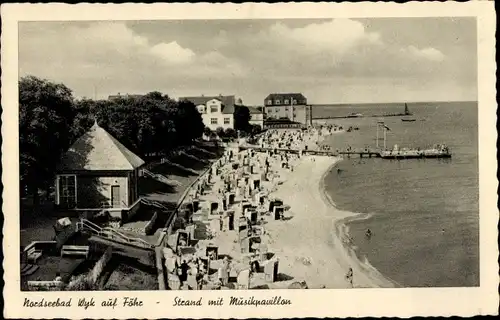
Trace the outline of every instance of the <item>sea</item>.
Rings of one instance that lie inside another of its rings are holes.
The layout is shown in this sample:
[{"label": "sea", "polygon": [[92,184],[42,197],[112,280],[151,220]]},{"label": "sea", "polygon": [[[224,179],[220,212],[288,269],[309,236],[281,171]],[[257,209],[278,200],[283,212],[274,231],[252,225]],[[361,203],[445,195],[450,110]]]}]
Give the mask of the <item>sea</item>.
[{"label": "sea", "polygon": [[[344,128],[353,127],[359,130],[329,136],[324,142],[334,149],[374,147],[377,141],[377,121],[383,121],[389,129],[386,133],[387,148],[392,148],[396,144],[400,147],[424,148],[439,144],[446,144],[452,152],[452,159],[385,160],[378,158],[365,158],[353,157],[339,162],[325,177],[325,190],[339,209],[359,213],[346,223],[358,259],[369,263],[388,279],[404,287],[462,287],[479,286],[479,203],[478,158],[478,102],[436,102],[430,103],[407,103],[415,122],[403,122],[400,117],[369,117],[327,120]],[[334,105],[318,105],[313,107],[313,118],[325,116],[343,116],[353,113],[366,115],[400,113],[404,111],[404,103],[384,104]],[[369,239],[365,234],[369,228],[373,235]],[[384,137],[381,130],[378,138]],[[383,139],[378,142],[383,146]]]}]

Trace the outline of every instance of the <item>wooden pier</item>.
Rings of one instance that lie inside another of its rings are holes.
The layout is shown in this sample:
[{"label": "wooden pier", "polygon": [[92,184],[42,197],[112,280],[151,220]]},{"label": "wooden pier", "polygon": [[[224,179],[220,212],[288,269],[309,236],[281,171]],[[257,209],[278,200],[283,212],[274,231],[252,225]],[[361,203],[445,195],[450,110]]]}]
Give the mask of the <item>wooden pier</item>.
[{"label": "wooden pier", "polygon": [[[415,151],[417,150],[406,150],[383,152],[382,149],[373,148],[366,148],[362,149],[351,149],[331,151],[325,150],[302,150],[302,155],[332,156],[330,157],[343,156],[349,158],[353,157],[366,158],[380,158],[389,160],[392,159],[398,160],[432,158],[451,158],[451,153],[447,152],[429,152],[429,150]],[[300,150],[293,149],[271,148],[265,148],[253,146],[239,146],[240,150],[252,149],[256,152],[281,152],[295,154],[300,154]]]},{"label": "wooden pier", "polygon": [[[376,157],[381,157],[380,151],[372,149],[357,149],[353,150],[339,150],[335,151],[327,150],[302,150],[302,155],[308,155],[329,156],[333,157],[341,155],[349,158],[352,156],[358,156],[362,158],[365,157],[369,158]],[[252,149],[256,152],[282,152],[294,154],[299,154],[301,150],[294,149],[272,148],[267,148],[252,146],[239,146],[239,149],[242,150]]]},{"label": "wooden pier", "polygon": [[352,156],[358,156],[361,158],[365,157],[368,158],[377,157],[381,157],[381,155],[380,150],[364,149],[360,150],[351,150],[339,151],[338,154],[341,155],[346,156],[349,158]]},{"label": "wooden pier", "polygon": [[330,156],[338,156],[339,154],[335,152],[331,151],[321,150],[300,150],[294,149],[272,148],[267,148],[254,146],[250,146],[246,145],[248,146],[239,146],[240,151],[241,150],[246,150],[250,149],[255,151],[256,152],[282,152],[294,154],[298,154],[302,151],[303,156],[304,155],[309,155]]}]

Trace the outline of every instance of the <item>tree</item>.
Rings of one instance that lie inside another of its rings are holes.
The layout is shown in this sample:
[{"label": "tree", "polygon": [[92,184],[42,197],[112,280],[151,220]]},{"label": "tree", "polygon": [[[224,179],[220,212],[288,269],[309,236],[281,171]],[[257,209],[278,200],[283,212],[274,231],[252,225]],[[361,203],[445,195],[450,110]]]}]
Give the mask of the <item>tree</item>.
[{"label": "tree", "polygon": [[19,83],[19,130],[20,172],[21,188],[27,188],[29,193],[33,195],[34,210],[38,210],[38,189],[47,190],[52,183],[56,166],[63,152],[68,148],[72,138],[71,127],[76,114],[73,108],[73,99],[71,90],[64,85],[37,78],[33,76],[22,77]]},{"label": "tree", "polygon": [[224,133],[224,137],[228,138],[232,138],[233,139],[237,138],[238,134],[237,133],[234,129],[230,128],[226,128],[228,129],[225,129]]},{"label": "tree", "polygon": [[252,125],[251,128],[251,136],[256,135],[262,132],[262,127],[259,125]]},{"label": "tree", "polygon": [[236,130],[249,131],[250,126],[249,122],[251,118],[249,108],[245,106],[240,106],[236,105],[235,107],[234,118],[234,127]]},{"label": "tree", "polygon": [[203,121],[201,115],[198,111],[193,103],[189,101],[185,100],[178,102],[176,122],[176,127],[179,134],[180,142],[183,144],[190,144],[193,140],[201,137],[204,131],[204,126]]},{"label": "tree", "polygon": [[205,136],[210,137],[211,137],[215,134],[214,133],[209,127],[204,127],[204,132],[203,132]]},{"label": "tree", "polygon": [[218,127],[216,130],[216,133],[219,138],[223,138],[224,137],[224,133],[225,133],[223,128],[222,127]]}]

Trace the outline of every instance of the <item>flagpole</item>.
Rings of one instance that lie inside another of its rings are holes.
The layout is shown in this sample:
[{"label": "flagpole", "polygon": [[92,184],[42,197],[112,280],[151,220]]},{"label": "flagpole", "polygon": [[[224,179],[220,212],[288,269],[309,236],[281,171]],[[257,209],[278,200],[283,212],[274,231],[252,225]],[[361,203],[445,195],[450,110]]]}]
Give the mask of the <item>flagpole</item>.
[{"label": "flagpole", "polygon": [[379,148],[379,131],[380,123],[378,122],[377,121],[376,137],[376,147]]},{"label": "flagpole", "polygon": [[386,150],[386,136],[387,128],[385,127],[385,123],[384,126],[384,150]]}]

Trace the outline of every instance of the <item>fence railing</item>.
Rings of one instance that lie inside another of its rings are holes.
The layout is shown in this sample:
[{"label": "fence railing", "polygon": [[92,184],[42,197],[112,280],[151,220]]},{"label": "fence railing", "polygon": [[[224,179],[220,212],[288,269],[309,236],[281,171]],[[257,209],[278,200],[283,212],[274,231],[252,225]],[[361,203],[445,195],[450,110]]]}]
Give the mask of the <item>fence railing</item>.
[{"label": "fence railing", "polygon": [[130,237],[120,232],[113,228],[109,227],[101,227],[94,223],[90,221],[85,219],[81,219],[81,221],[77,222],[77,231],[83,231],[87,230],[96,235],[112,240],[141,247],[151,249],[153,245],[142,239],[138,238]]}]

